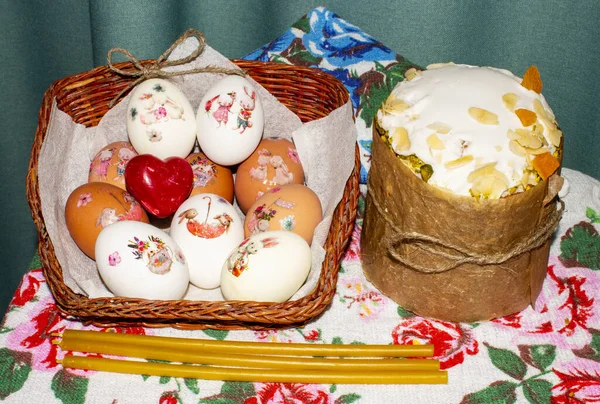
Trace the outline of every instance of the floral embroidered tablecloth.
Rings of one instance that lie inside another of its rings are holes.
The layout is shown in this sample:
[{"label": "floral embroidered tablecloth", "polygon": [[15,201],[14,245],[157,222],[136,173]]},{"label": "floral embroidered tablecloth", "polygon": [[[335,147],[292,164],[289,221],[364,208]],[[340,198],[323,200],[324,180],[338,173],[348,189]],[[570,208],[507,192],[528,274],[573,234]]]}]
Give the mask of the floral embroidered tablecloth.
[{"label": "floral embroidered tablecloth", "polygon": [[[366,187],[362,185],[358,216],[350,244],[340,268],[336,294],[330,307],[322,316],[302,328],[273,331],[185,331],[169,329],[123,328],[109,330],[83,325],[60,315],[39,268],[28,272],[16,292],[0,328],[0,399],[15,403],[318,403],[600,403],[600,238],[597,231],[600,220],[600,182],[576,171],[563,169],[567,185],[562,192],[566,208],[562,221],[554,237],[546,279],[535,306],[513,315],[487,322],[457,324],[418,317],[406,311],[384,296],[364,278],[359,258],[359,245]],[[435,344],[435,355],[449,374],[449,385],[334,385],[230,382],[115,374],[63,369],[55,360],[63,355],[57,346],[51,344],[51,335],[67,328],[228,340],[237,340],[318,343]],[[324,8],[317,8],[299,20],[286,32],[274,41],[246,56],[250,59],[317,67],[334,75],[348,87],[355,108],[362,162],[361,181],[365,182],[369,167],[370,123],[377,107],[412,64],[357,28]]]}]

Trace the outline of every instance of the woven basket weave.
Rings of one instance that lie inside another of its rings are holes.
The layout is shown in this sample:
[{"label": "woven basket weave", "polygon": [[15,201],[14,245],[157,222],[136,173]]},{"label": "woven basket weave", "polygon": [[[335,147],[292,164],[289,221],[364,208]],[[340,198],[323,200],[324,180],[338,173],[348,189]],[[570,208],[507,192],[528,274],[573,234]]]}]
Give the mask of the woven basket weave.
[{"label": "woven basket weave", "polygon": [[[74,292],[64,284],[61,266],[56,257],[52,242],[46,230],[40,203],[38,180],[38,158],[48,126],[53,100],[56,100],[58,108],[66,113],[77,123],[90,127],[96,125],[109,109],[108,104],[133,79],[117,75],[105,66],[55,81],[45,93],[38,119],[38,125],[31,154],[27,179],[27,197],[38,232],[40,257],[45,278],[58,307],[64,314],[72,316],[85,323],[104,327],[119,326],[170,327],[185,329],[266,329],[292,327],[302,325],[322,313],[330,303],[335,293],[339,264],[351,234],[356,216],[359,190],[359,176],[360,164],[358,147],[355,148],[355,166],[346,184],[342,198],[335,210],[330,230],[324,246],[326,253],[318,282],[314,290],[302,299],[280,303],[266,303],[247,301],[192,301],[188,300],[168,301],[109,297],[92,299]],[[349,97],[346,89],[337,79],[318,70],[275,63],[234,60],[235,64],[247,71],[250,76],[269,91],[304,122],[322,118],[348,101]],[[126,70],[132,66],[127,62],[116,65]]]}]

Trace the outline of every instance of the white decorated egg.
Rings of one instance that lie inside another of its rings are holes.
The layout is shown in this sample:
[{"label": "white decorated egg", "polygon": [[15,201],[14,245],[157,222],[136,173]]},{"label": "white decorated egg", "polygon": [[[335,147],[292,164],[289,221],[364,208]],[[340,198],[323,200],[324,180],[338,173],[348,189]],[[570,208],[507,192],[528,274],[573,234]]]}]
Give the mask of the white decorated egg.
[{"label": "white decorated egg", "polygon": [[221,292],[226,300],[241,300],[267,302],[284,302],[294,295],[306,280],[311,267],[311,251],[307,242],[300,236],[294,233],[283,230],[274,230],[256,234],[244,240],[231,254],[223,266],[221,273]]},{"label": "white decorated egg", "polygon": [[127,130],[130,142],[138,154],[151,154],[161,159],[176,156],[182,158],[187,157],[193,149],[196,138],[196,125],[193,108],[184,93],[172,82],[162,79],[149,79],[136,86],[132,93],[127,110]]},{"label": "white decorated egg", "polygon": [[141,222],[123,221],[114,223],[104,228],[98,236],[95,247],[95,253],[97,266],[102,279],[108,288],[115,296],[161,300],[177,300],[182,298],[186,292],[189,285],[189,273],[186,261],[182,251],[173,239],[165,232],[151,225]]},{"label": "white decorated egg", "polygon": [[190,274],[190,282],[197,287],[205,289],[212,289],[220,286],[221,270],[223,265],[232,250],[237,247],[244,238],[243,221],[230,203],[219,195],[208,193],[204,193],[190,197],[178,208],[173,217],[170,229],[170,235],[181,248],[187,260]]},{"label": "white decorated egg", "polygon": [[253,85],[245,78],[238,76],[229,76],[213,84],[203,97],[196,116],[197,126],[197,138],[202,152],[211,160],[218,164],[228,166],[240,163],[253,153],[261,139],[264,125],[263,106]]}]

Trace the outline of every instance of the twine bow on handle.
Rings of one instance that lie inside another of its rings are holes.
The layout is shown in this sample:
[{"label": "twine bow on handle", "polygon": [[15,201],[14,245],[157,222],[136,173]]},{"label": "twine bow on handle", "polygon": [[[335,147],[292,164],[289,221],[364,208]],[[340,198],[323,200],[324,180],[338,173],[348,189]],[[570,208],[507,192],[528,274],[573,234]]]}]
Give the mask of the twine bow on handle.
[{"label": "twine bow on handle", "polygon": [[[247,74],[244,70],[238,69],[232,69],[214,66],[208,66],[182,70],[178,71],[165,71],[164,68],[183,65],[192,61],[202,54],[205,48],[205,39],[200,31],[193,29],[188,29],[161,55],[151,63],[145,65],[131,54],[128,50],[121,48],[114,48],[110,49],[107,55],[107,63],[110,70],[120,75],[130,77],[138,77],[133,81],[116,96],[109,104],[109,108],[112,108],[123,95],[142,81],[153,78],[166,78],[181,75],[197,73],[214,73],[229,74],[243,76]],[[196,37],[198,41],[198,46],[193,50],[191,54],[183,58],[174,60],[166,60],[175,49],[189,37]],[[134,70],[124,70],[116,67],[112,60],[113,53],[122,53],[132,63],[135,68]]]}]

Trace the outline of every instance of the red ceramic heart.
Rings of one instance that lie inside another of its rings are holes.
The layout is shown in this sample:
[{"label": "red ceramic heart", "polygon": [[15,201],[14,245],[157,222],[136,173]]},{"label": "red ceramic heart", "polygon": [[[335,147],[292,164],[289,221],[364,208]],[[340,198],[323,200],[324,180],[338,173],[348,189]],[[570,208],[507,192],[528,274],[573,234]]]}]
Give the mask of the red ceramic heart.
[{"label": "red ceramic heart", "polygon": [[172,157],[162,160],[150,154],[144,154],[133,157],[126,166],[125,173],[125,181],[128,192],[150,213],[159,218],[164,218],[174,213],[187,198],[193,189],[193,172],[189,163],[184,159],[177,157]]}]

